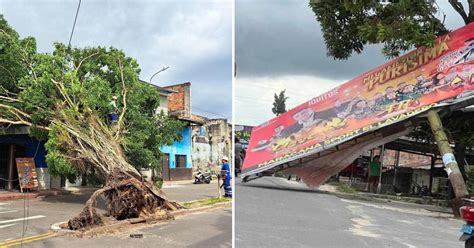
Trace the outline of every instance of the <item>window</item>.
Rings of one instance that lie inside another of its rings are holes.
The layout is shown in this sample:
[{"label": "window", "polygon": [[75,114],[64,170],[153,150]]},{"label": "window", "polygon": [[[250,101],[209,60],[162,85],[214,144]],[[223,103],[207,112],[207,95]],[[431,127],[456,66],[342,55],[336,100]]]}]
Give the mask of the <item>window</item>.
[{"label": "window", "polygon": [[186,168],[186,155],[177,155],[176,154],[175,159],[176,168]]}]

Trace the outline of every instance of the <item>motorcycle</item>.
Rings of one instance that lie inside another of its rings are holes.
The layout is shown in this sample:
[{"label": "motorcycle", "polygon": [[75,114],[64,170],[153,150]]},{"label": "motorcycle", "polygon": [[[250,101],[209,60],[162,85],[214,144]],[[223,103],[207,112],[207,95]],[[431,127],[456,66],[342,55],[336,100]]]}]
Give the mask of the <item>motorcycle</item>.
[{"label": "motorcycle", "polygon": [[209,171],[204,171],[200,169],[198,169],[197,174],[196,172],[194,184],[198,184],[203,183],[209,184],[211,182],[212,178],[212,173]]},{"label": "motorcycle", "polygon": [[462,230],[462,234],[459,240],[465,242],[465,248],[474,248],[474,199],[470,199],[464,198],[463,200],[465,204],[459,209],[461,217],[467,222],[463,225]]}]

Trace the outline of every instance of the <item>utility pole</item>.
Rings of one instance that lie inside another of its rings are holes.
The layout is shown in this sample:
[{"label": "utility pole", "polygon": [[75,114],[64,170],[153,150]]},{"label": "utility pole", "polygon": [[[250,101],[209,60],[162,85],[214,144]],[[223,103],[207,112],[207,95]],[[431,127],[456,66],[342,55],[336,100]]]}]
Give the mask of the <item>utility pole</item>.
[{"label": "utility pole", "polygon": [[459,198],[463,196],[468,194],[468,192],[464,180],[457,163],[445,132],[444,132],[442,123],[440,118],[437,112],[431,109],[428,113],[428,119],[435,139],[440,153],[442,157],[443,162],[450,181],[453,187],[456,198]]}]

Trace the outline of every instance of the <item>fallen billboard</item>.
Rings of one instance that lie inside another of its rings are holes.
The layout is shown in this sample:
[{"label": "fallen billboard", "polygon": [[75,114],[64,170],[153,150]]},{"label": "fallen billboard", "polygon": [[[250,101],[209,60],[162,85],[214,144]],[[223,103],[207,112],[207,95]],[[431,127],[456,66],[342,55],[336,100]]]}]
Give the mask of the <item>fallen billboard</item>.
[{"label": "fallen billboard", "polygon": [[432,108],[454,103],[468,99],[474,95],[474,79],[472,75],[474,68],[474,23],[436,39],[433,47],[422,47],[363,74],[335,88],[296,107],[281,115],[253,128],[242,170],[244,176],[268,170],[274,167],[330,148],[359,136],[408,119]]}]

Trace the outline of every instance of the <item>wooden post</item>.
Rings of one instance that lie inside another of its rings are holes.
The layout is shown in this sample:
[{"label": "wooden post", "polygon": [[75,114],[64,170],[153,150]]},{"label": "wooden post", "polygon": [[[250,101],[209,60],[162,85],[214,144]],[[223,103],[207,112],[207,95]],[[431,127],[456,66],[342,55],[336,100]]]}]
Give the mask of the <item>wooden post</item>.
[{"label": "wooden post", "polygon": [[11,191],[14,187],[13,186],[14,168],[15,164],[15,159],[14,154],[15,146],[14,144],[10,144],[9,146],[8,155],[8,184],[7,189]]},{"label": "wooden post", "polygon": [[382,186],[382,182],[381,184],[382,178],[383,163],[384,157],[384,153],[385,149],[383,144],[380,149],[380,168],[379,179],[377,189],[377,194],[380,194]]},{"label": "wooden post", "polygon": [[430,174],[429,191],[430,196],[432,193],[433,179],[434,167],[436,158],[435,155],[432,155],[431,158]]},{"label": "wooden post", "polygon": [[398,149],[396,152],[396,155],[394,167],[394,176],[392,186],[392,190],[394,194],[395,192],[395,187],[397,180],[396,182],[397,177],[397,173],[399,164],[400,155],[400,151]]},{"label": "wooden post", "polygon": [[[372,162],[374,155],[374,151],[372,148],[370,151],[370,160],[367,170],[367,182],[366,186],[365,191],[369,191],[370,187],[369,188],[370,180],[370,162]],[[371,193],[370,191],[369,193]]]},{"label": "wooden post", "polygon": [[435,139],[437,143],[438,148],[442,157],[444,165],[450,181],[453,187],[455,195],[458,198],[468,194],[465,183],[451,148],[447,137],[443,129],[442,123],[440,118],[437,112],[431,109],[428,113],[428,119]]}]

